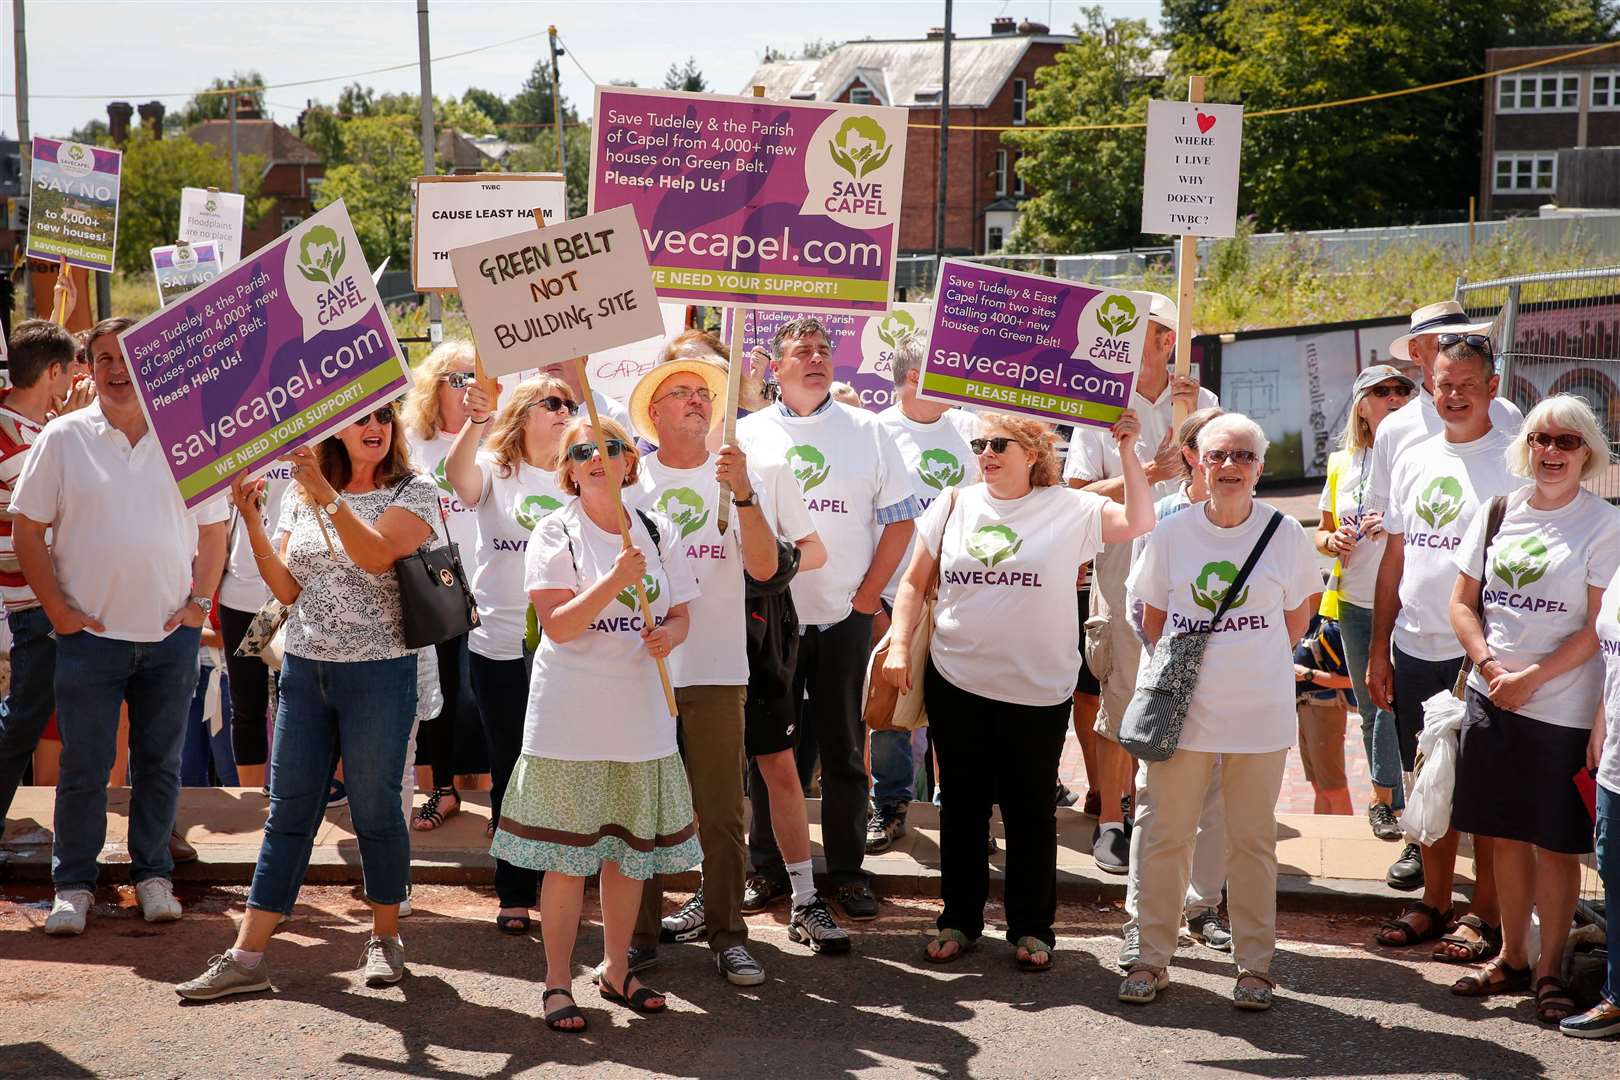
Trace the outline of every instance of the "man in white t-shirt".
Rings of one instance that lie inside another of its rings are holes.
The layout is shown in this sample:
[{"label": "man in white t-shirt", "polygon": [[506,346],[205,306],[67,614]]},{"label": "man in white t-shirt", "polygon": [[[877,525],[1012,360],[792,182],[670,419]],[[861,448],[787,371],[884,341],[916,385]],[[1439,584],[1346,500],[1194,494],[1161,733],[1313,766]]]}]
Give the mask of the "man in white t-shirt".
[{"label": "man in white t-shirt", "polygon": [[131,876],[144,917],[149,922],[177,920],[182,910],[172,891],[170,840],[178,806],[181,748],[197,677],[200,630],[208,616],[225,561],[226,512],[223,498],[188,511],[169,472],[163,449],[148,428],[117,337],[134,320],[113,317],[95,325],[88,340],[98,401],[48,424],[30,453],[12,502],[17,557],[57,636],[56,703],[63,746],[54,817],[53,880],[57,897],[44,929],[51,934],[81,934],[97,882],[97,860],[106,835],[107,784],[117,749],[120,707],[128,701],[131,792],[128,829]]},{"label": "man in white t-shirt", "polygon": [[[1464,340],[1447,343],[1432,368],[1435,405],[1444,430],[1405,449],[1391,472],[1383,526],[1389,537],[1378,570],[1367,676],[1368,691],[1377,705],[1395,712],[1402,765],[1409,774],[1413,770],[1418,735],[1424,724],[1423,703],[1435,694],[1451,691],[1465,654],[1451,627],[1450,601],[1457,574],[1454,557],[1476,513],[1494,496],[1507,494],[1525,483],[1509,471],[1504,456],[1512,436],[1493,425],[1490,407],[1498,386],[1488,342]],[[1423,888],[1423,898],[1378,935],[1379,943],[1397,947],[1433,940],[1447,932],[1459,835],[1452,830],[1425,850],[1410,843],[1390,870],[1385,882],[1403,892]],[[1471,914],[1486,928],[1500,926],[1490,838],[1474,837],[1476,884]],[[1477,942],[1483,935],[1479,927],[1458,926],[1456,935]]]},{"label": "man in white t-shirt", "polygon": [[[1094,861],[1105,871],[1123,875],[1129,868],[1129,825],[1126,808],[1135,765],[1116,740],[1120,722],[1134,692],[1141,652],[1139,642],[1126,617],[1125,583],[1131,568],[1131,544],[1105,545],[1092,565],[1090,621],[1106,620],[1103,643],[1088,643],[1087,660],[1105,653],[1109,658],[1096,673],[1102,692],[1095,719],[1098,776],[1092,779],[1100,789],[1098,828],[1093,840]],[[1176,342],[1177,307],[1168,297],[1153,293],[1142,363],[1128,403],[1141,422],[1141,435],[1135,446],[1157,500],[1176,492],[1182,479],[1181,452],[1174,442],[1175,404],[1182,401],[1190,412],[1219,405],[1216,395],[1200,386],[1197,380],[1173,375],[1170,370]],[[1123,501],[1123,481],[1117,446],[1104,428],[1076,427],[1063,474],[1070,485]],[[1093,721],[1080,710],[1097,699],[1077,698],[1076,726]]]},{"label": "man in white t-shirt", "polygon": [[[976,436],[978,424],[974,414],[951,405],[919,398],[918,389],[926,342],[920,335],[911,335],[898,342],[891,359],[891,373],[897,402],[877,415],[879,422],[899,449],[914,493],[922,510],[954,487],[979,481],[978,460],[969,447],[969,440]],[[908,807],[913,795],[915,762],[912,731],[872,731],[870,749],[874,809],[866,831],[866,853],[877,854],[888,849],[904,833]],[[914,546],[913,540],[882,592],[885,612],[875,617],[875,632],[879,637],[887,628],[887,611],[891,609]]]},{"label": "man in white t-shirt", "polygon": [[[874,613],[881,609],[881,595],[910,543],[919,509],[898,449],[872,414],[835,402],[830,395],[833,371],[828,334],[819,320],[805,316],[783,324],[774,336],[772,370],[781,389],[778,403],[742,419],[737,430],[739,443],[758,464],[786,463],[794,475],[829,557],[825,567],[797,574],[789,589],[800,621],[801,640],[794,676],[799,749],[817,749],[821,762],[821,824],[828,876],[836,887],[835,900],[852,920],[874,920],[880,909],[863,868],[868,800],[861,693]],[[745,890],[744,911],[761,910],[789,888],[770,822],[770,799],[764,784],[750,784],[754,814],[749,840],[755,875]],[[814,731],[806,732],[806,720],[813,717]],[[801,754],[801,781],[807,758]]]}]

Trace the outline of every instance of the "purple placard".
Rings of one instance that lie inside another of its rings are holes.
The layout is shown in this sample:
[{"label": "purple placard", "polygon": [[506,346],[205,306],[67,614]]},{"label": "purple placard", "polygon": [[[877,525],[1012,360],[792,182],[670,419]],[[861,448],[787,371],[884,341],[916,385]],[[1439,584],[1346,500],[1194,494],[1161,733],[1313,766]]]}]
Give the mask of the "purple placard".
[{"label": "purple placard", "polygon": [[121,151],[81,143],[37,137],[32,140],[30,182],[30,214],[25,246],[28,257],[50,260],[65,258],[70,264],[104,272],[113,271],[117,234],[117,212],[121,179]]},{"label": "purple placard", "polygon": [[784,102],[705,94],[597,87],[589,202],[592,213],[627,204],[635,208],[660,298],[711,304],[780,306],[813,311],[882,311],[892,292],[904,171],[907,113],[904,109],[825,102]]},{"label": "purple placard", "polygon": [[731,341],[731,320],[741,311],[744,353],[757,347],[772,353],[774,335],[781,326],[791,320],[811,314],[821,322],[829,336],[835,379],[853,386],[865,409],[879,413],[896,402],[890,363],[895,349],[905,336],[927,334],[929,304],[894,304],[890,311],[877,315],[796,312],[772,309],[728,309],[723,321],[722,339]]},{"label": "purple placard", "polygon": [[1151,299],[1144,294],[1085,285],[968,262],[947,259],[941,263],[927,354],[919,387],[922,396],[949,402],[1018,412],[1061,423],[1107,427],[1116,422],[1127,403],[1140,365]]}]

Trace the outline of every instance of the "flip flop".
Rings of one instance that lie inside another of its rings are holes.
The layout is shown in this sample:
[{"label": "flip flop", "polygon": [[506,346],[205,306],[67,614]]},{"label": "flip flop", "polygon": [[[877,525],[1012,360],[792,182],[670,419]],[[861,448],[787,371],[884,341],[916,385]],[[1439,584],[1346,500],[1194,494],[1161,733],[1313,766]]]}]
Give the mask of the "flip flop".
[{"label": "flip flop", "polygon": [[925,950],[925,959],[932,964],[941,965],[955,962],[974,948],[976,943],[959,930],[953,929],[942,929],[937,932],[934,943],[940,946],[947,944],[956,944],[957,950],[953,953],[942,956]]},{"label": "flip flop", "polygon": [[[1054,955],[1054,947],[1039,939],[1032,936],[1023,936],[1015,942],[1015,961],[1020,970],[1031,973],[1041,973],[1052,970]],[[1043,963],[1033,960],[1034,954],[1046,954],[1047,960]],[[1016,950],[1021,948],[1027,953],[1025,958],[1016,958]]]}]

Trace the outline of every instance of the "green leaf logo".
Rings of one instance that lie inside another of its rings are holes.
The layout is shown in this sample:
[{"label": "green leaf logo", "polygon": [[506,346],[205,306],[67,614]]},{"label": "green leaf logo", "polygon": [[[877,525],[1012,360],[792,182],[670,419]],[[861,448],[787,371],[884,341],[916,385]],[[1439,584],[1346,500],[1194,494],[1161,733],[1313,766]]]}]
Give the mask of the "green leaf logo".
[{"label": "green leaf logo", "polygon": [[1021,547],[1022,541],[1016,532],[1009,527],[1001,525],[981,526],[970,536],[965,544],[967,552],[988,568],[994,567],[1015,555]]},{"label": "green leaf logo", "polygon": [[1446,476],[1433,479],[1420,495],[1415,505],[1415,511],[1432,529],[1440,529],[1457,518],[1462,508],[1464,500],[1462,485],[1456,478]]},{"label": "green leaf logo", "polygon": [[1122,337],[1136,327],[1140,320],[1135,303],[1129,297],[1117,294],[1108,297],[1102,304],[1098,312],[1097,319],[1100,326],[1112,337]]},{"label": "green leaf logo", "polygon": [[930,487],[940,490],[955,486],[962,481],[965,471],[955,456],[946,450],[935,449],[926,451],[921,456],[918,468],[920,478]]},{"label": "green leaf logo", "polygon": [[805,494],[825,481],[830,469],[823,454],[814,445],[802,444],[791,447],[785,455],[785,459],[795,477],[801,485],[801,493]]},{"label": "green leaf logo", "polygon": [[528,495],[515,498],[511,516],[521,530],[532,531],[542,519],[563,505],[560,501],[550,496],[542,495]]},{"label": "green leaf logo", "polygon": [[1552,564],[1552,558],[1544,542],[1536,535],[1532,534],[1501,546],[1493,553],[1493,573],[1511,588],[1521,589],[1543,577]]},{"label": "green leaf logo", "polygon": [[446,467],[447,459],[442,459],[433,471],[432,476],[437,486],[448,495],[454,495],[454,490],[446,475]]},{"label": "green leaf logo", "polygon": [[[646,592],[649,606],[655,603],[661,595],[661,585],[654,576],[648,574],[643,577],[643,587]],[[638,600],[634,586],[627,586],[614,598],[620,603],[633,611],[638,607]]]},{"label": "green leaf logo", "polygon": [[890,348],[897,348],[900,340],[916,331],[915,318],[907,312],[896,311],[888,314],[878,323],[876,333],[880,340]]},{"label": "green leaf logo", "polygon": [[209,213],[215,213],[217,210],[217,202],[215,198],[211,196],[205,200],[205,211]]},{"label": "green leaf logo", "polygon": [[690,536],[701,529],[708,522],[709,514],[700,495],[692,489],[683,487],[669,489],[657,500],[656,508],[670,518],[679,529],[683,538]]},{"label": "green leaf logo", "polygon": [[828,145],[833,161],[854,178],[859,179],[882,167],[891,155],[893,147],[887,145],[887,137],[876,120],[868,116],[859,116],[846,119]]},{"label": "green leaf logo", "polygon": [[[1195,604],[1213,614],[1218,610],[1231,585],[1237,578],[1239,570],[1232,562],[1217,561],[1205,564],[1190,586],[1192,598]],[[1244,606],[1249,592],[1247,586],[1229,606],[1228,610]]]},{"label": "green leaf logo", "polygon": [[310,282],[328,284],[335,283],[337,275],[346,258],[346,245],[334,229],[323,225],[318,225],[309,229],[300,241],[298,270]]}]

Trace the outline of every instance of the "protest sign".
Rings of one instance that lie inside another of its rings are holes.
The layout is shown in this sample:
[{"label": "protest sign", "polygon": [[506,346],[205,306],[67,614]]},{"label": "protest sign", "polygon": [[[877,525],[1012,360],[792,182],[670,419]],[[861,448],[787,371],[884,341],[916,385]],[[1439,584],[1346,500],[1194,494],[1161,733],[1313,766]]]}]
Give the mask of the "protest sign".
[{"label": "protest sign", "polygon": [[1242,105],[1151,100],[1148,109],[1141,232],[1218,238],[1235,236],[1243,114]]},{"label": "protest sign", "polygon": [[195,244],[204,241],[217,242],[222,267],[228,268],[240,260],[244,218],[245,198],[241,194],[194,187],[182,187],[178,239]]},{"label": "protest sign", "polygon": [[533,229],[535,209],[542,210],[543,226],[553,226],[566,218],[566,194],[563,174],[516,174],[499,173],[456,176],[420,176],[414,185],[412,263],[413,287],[420,291],[444,291],[456,288],[449,258],[449,250]]},{"label": "protest sign", "polygon": [[151,249],[151,257],[161,305],[166,306],[197,286],[218,276],[223,268],[216,241],[205,241],[194,244],[184,243]]},{"label": "protest sign", "polygon": [[610,397],[627,400],[640,378],[655,365],[666,342],[678,336],[687,327],[688,305],[659,303],[662,333],[642,340],[590,353],[588,367],[591,387]]},{"label": "protest sign", "polygon": [[632,206],[641,225],[659,296],[667,300],[790,307],[808,311],[883,311],[892,292],[905,160],[907,113],[904,109],[810,101],[772,102],[757,98],[598,86],[594,116],[590,195],[592,212],[620,206]]},{"label": "protest sign", "polygon": [[1148,295],[1054,279],[968,262],[945,260],[941,266],[920,390],[926,398],[1018,412],[1061,423],[1107,427],[1115,423],[1126,406],[1140,366],[1150,304]]},{"label": "protest sign", "polygon": [[[853,386],[864,408],[877,413],[896,403],[891,364],[899,342],[909,334],[926,335],[929,327],[930,305],[923,303],[893,304],[888,312],[873,315],[834,313],[816,314],[829,336],[835,379]],[[742,351],[745,356],[757,346],[772,354],[774,335],[783,324],[809,313],[768,309],[746,308],[727,311],[724,334],[729,340],[731,321],[740,314],[742,322]]]},{"label": "protest sign", "polygon": [[454,280],[487,374],[498,376],[660,335],[664,327],[634,213],[626,206],[612,210],[451,250]]},{"label": "protest sign", "polygon": [[114,268],[122,152],[80,143],[35,137],[32,141],[31,183],[32,195],[26,244],[26,256],[54,261],[61,256],[75,266],[108,272]]},{"label": "protest sign", "polygon": [[342,200],[330,205],[175,303],[125,331],[119,338],[145,414],[187,506],[195,507],[221,491],[243,470],[264,471],[280,456],[330,433],[407,390],[411,379]]}]

